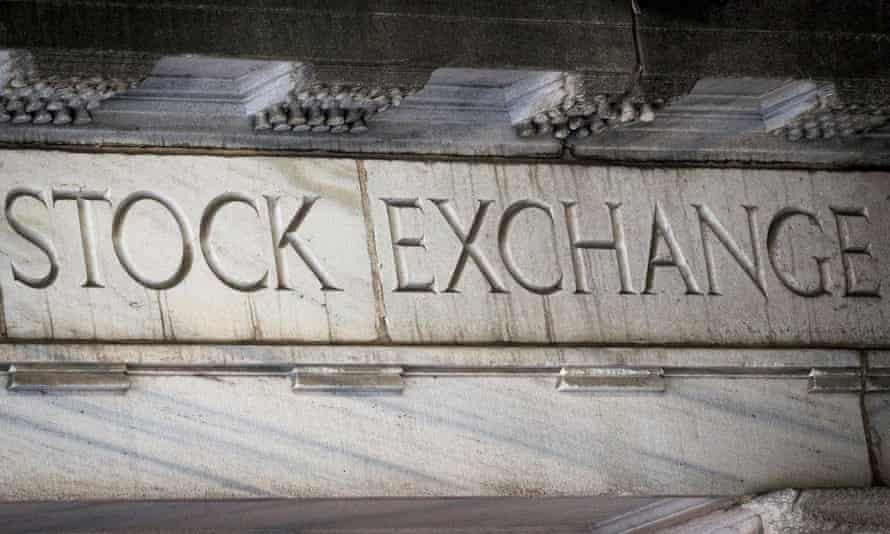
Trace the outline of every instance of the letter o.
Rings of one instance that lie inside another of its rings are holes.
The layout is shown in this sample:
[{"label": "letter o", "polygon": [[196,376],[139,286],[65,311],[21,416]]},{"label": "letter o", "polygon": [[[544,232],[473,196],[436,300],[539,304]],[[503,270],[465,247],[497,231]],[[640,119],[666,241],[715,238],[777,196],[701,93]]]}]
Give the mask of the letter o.
[{"label": "letter o", "polygon": [[[112,229],[112,238],[114,249],[119,261],[128,274],[139,283],[147,288],[159,290],[169,289],[177,285],[188,275],[194,260],[193,232],[184,214],[174,202],[163,195],[149,191],[137,191],[126,197],[118,206],[113,218]],[[182,250],[180,263],[175,273],[166,279],[157,281],[149,279],[137,272],[134,266],[127,246],[123,237],[123,227],[127,216],[134,205],[141,200],[152,200],[163,206],[174,218],[178,226],[182,243]]]}]

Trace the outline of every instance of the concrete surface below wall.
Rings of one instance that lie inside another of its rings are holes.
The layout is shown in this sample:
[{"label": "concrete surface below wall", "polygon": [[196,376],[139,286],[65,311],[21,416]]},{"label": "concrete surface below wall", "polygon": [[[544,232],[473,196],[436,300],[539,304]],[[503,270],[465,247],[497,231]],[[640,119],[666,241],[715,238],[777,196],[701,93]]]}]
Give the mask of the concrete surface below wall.
[{"label": "concrete surface below wall", "polygon": [[365,499],[85,502],[0,504],[0,518],[6,534],[59,534],[131,532],[162,534],[241,532],[324,534],[644,534],[652,533],[669,534],[883,534],[890,531],[890,489],[877,488],[865,490],[785,490],[752,498],[598,497],[527,498]]},{"label": "concrete surface below wall", "polygon": [[689,498],[685,499],[609,497],[588,498],[349,499],[220,501],[86,502],[0,504],[0,519],[5,534],[43,533],[48,534],[133,531],[158,533],[241,532],[326,534],[349,533],[409,533],[432,534],[461,533],[574,534],[589,531],[591,525],[642,510],[669,508],[673,511],[699,512],[726,504],[727,500]]}]

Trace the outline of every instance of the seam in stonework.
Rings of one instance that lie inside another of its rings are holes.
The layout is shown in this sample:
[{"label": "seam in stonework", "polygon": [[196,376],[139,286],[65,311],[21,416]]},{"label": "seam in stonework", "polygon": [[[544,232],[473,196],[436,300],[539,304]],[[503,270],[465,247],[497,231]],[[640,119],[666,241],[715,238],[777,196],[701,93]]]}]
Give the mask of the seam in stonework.
[{"label": "seam in stonework", "polygon": [[367,246],[370,263],[376,314],[376,331],[379,342],[390,342],[391,338],[388,331],[384,298],[384,294],[380,272],[375,231],[371,214],[370,196],[368,191],[367,174],[363,160],[357,158],[356,163],[359,182],[364,224],[366,231]]},{"label": "seam in stonework", "polygon": [[5,306],[3,289],[0,287],[0,337],[5,338],[8,334],[7,323],[5,313]]},{"label": "seam in stonework", "polygon": [[635,56],[635,62],[634,71],[631,77],[631,93],[636,93],[641,91],[641,87],[642,79],[646,72],[645,57],[640,26],[640,17],[642,13],[637,0],[631,0],[631,7],[632,27]]},{"label": "seam in stonework", "polygon": [[861,385],[859,395],[859,403],[868,457],[871,476],[871,486],[885,486],[886,482],[883,477],[880,465],[880,452],[877,447],[880,444],[874,442],[874,437],[866,404],[867,386],[867,378],[869,373],[868,352],[860,350],[859,354],[861,365],[861,376],[860,374]]}]

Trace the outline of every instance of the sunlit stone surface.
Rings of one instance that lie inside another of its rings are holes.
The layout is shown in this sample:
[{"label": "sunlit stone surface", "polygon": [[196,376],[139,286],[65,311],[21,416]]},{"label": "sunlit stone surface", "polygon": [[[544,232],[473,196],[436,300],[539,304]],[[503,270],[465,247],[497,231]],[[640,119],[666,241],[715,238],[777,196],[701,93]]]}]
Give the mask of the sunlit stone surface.
[{"label": "sunlit stone surface", "polygon": [[439,163],[307,159],[100,155],[3,151],[0,184],[7,205],[0,236],[4,264],[0,270],[7,336],[14,339],[334,342],[459,343],[516,342],[547,343],[632,343],[855,346],[884,344],[890,340],[884,282],[890,273],[886,173],[694,169],[642,169],[594,166]]},{"label": "sunlit stone surface", "polygon": [[9,387],[0,393],[0,455],[13,459],[0,474],[0,500],[152,498],[600,495],[737,495],[785,487],[866,486],[872,483],[882,435],[885,360],[876,351],[868,368],[860,350],[890,343],[884,283],[888,276],[887,173],[652,168],[265,157],[83,154],[9,149],[0,153],[0,190],[5,208],[0,229],[3,344],[0,359]]},{"label": "sunlit stone surface", "polygon": [[[739,494],[786,486],[861,486],[869,483],[867,452],[856,394],[808,394],[806,377],[668,377],[664,394],[592,394],[558,392],[556,375],[501,373],[458,376],[447,372],[407,378],[403,394],[362,396],[294,393],[286,376],[132,376],[133,386],[125,395],[47,396],[0,391],[0,419],[4,427],[0,455],[16,458],[0,474],[0,496],[4,499],[49,499],[388,496],[666,494],[711,495]],[[807,353],[794,356],[801,364],[851,364],[850,356],[841,352],[828,359]],[[509,353],[491,349],[475,351],[474,361],[509,361]],[[748,361],[782,360],[773,354],[748,354]],[[681,351],[662,354],[664,361],[680,355]]]}]

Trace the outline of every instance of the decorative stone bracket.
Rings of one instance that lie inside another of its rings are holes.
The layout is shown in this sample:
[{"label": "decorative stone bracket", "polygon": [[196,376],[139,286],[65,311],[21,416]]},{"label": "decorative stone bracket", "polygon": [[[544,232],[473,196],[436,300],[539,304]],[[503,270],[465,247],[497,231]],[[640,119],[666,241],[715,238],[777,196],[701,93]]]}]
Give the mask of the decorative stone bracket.
[{"label": "decorative stone bracket", "polygon": [[814,369],[810,371],[809,380],[809,385],[808,389],[810,393],[845,393],[858,392],[862,391],[862,375],[860,371],[856,369]]},{"label": "decorative stone bracket", "polygon": [[126,392],[130,386],[130,380],[126,373],[126,364],[119,364],[19,363],[10,366],[9,373],[8,389],[17,392],[38,392],[47,393],[96,391],[101,392]]},{"label": "decorative stone bracket", "polygon": [[664,370],[659,368],[653,369],[644,369],[591,367],[587,368],[569,367],[561,370],[557,389],[562,392],[612,393],[619,392],[637,393],[644,392],[660,393],[665,391]]},{"label": "decorative stone bracket", "polygon": [[244,123],[246,117],[253,115],[279,102],[291,91],[306,84],[311,78],[311,67],[302,63],[232,59],[209,58],[200,56],[163,57],[155,66],[150,76],[136,87],[113,98],[95,112],[96,120],[105,125],[125,129],[132,126],[197,130],[236,129]]},{"label": "decorative stone bracket", "polygon": [[[154,58],[133,73],[120,77],[88,73],[70,78],[28,67],[29,52],[0,50],[0,142],[15,144],[122,145],[394,154],[439,154],[473,156],[571,157],[613,160],[730,161],[736,160],[793,163],[886,165],[889,110],[877,105],[840,105],[831,86],[804,80],[770,79],[702,79],[689,94],[666,104],[627,94],[587,94],[575,74],[553,71],[464,69],[437,69],[423,87],[366,87],[356,84],[316,83],[311,64],[296,62],[185,56]],[[810,150],[790,145],[788,140],[818,140]]]},{"label": "decorative stone bracket", "polygon": [[405,386],[402,374],[404,370],[400,367],[390,366],[378,367],[372,366],[352,367],[311,366],[295,368],[293,375],[293,388],[297,392],[353,393],[401,393]]},{"label": "decorative stone bracket", "polygon": [[699,131],[724,132],[730,127],[742,132],[768,132],[783,126],[799,115],[820,106],[820,93],[816,84],[808,80],[766,79],[735,79],[731,80],[710,78],[699,81],[688,95],[674,102],[664,113],[665,120],[676,122],[691,122]]}]

